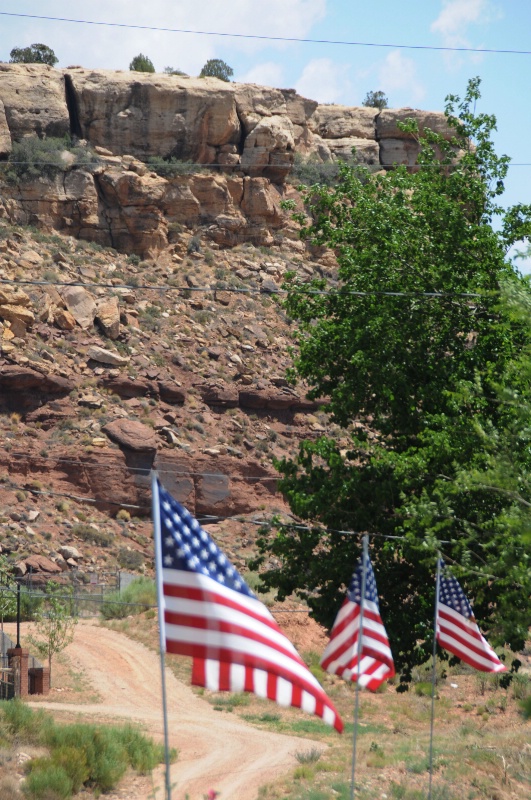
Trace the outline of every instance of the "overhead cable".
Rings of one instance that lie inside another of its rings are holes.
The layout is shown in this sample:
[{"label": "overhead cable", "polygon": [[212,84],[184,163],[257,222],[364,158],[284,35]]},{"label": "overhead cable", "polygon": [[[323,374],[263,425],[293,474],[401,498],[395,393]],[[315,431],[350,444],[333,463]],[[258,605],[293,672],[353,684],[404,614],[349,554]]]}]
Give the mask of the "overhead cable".
[{"label": "overhead cable", "polygon": [[116,28],[171,33],[243,39],[342,46],[398,49],[428,51],[485,53],[516,55],[531,55],[531,51],[499,48],[484,48],[440,46],[430,45],[415,45],[392,43],[323,39],[300,37],[273,36],[261,34],[247,34],[231,32],[198,30],[134,24],[59,17],[11,12],[0,12],[0,16],[5,16],[32,19]]}]

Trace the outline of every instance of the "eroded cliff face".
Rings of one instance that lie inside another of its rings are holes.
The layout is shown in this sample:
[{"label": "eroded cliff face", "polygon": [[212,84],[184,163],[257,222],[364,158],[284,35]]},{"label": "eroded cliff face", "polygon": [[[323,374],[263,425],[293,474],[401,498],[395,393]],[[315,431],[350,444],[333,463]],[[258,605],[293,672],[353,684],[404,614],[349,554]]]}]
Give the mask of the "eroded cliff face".
[{"label": "eroded cliff face", "polygon": [[[385,167],[395,163],[414,164],[419,150],[416,141],[399,130],[396,123],[409,117],[416,118],[421,129],[427,126],[448,136],[444,114],[405,109],[379,111],[373,108],[320,105],[289,90],[177,76],[74,68],[61,71],[42,65],[0,64],[0,157],[7,158],[14,142],[26,136],[55,137],[70,133],[96,150],[101,160],[97,167],[69,169],[52,179],[43,177],[0,186],[0,215],[14,223],[51,228],[145,257],[155,254],[169,244],[178,225],[207,227],[212,240],[227,247],[245,241],[265,245],[271,244],[274,233],[288,223],[279,206],[296,152],[327,163],[351,157],[354,147],[359,163]],[[211,167],[211,174],[182,175],[168,180],[151,171],[144,162],[153,156],[189,161]]]}]

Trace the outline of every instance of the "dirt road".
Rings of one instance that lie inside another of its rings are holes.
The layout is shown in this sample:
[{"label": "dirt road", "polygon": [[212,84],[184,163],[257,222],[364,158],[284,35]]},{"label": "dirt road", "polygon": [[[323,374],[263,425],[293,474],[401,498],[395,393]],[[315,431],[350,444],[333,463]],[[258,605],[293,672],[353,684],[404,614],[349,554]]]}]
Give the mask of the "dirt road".
[{"label": "dirt road", "polygon": [[[220,791],[220,800],[256,800],[259,787],[283,774],[296,764],[295,752],[322,745],[306,740],[258,730],[240,720],[218,712],[179,681],[167,670],[167,686],[170,744],[179,750],[178,761],[171,767],[172,800],[201,800],[210,788]],[[85,622],[78,625],[74,641],[66,650],[74,669],[82,672],[101,696],[101,702],[73,707],[71,703],[38,701],[38,706],[57,711],[67,711],[114,721],[129,720],[141,723],[149,734],[159,741],[163,738],[161,695],[160,662],[156,654],[122,634]],[[148,800],[149,791],[146,782],[136,782],[134,794],[117,794],[135,800]],[[161,787],[164,780],[159,772],[156,783]],[[157,797],[162,799],[163,793],[160,789]]]}]

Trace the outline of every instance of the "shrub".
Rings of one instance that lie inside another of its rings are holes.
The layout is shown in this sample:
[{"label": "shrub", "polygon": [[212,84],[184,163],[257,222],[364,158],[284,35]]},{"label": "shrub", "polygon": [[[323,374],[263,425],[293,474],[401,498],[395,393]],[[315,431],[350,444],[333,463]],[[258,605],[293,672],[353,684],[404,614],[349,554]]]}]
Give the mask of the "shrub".
[{"label": "shrub", "polygon": [[132,71],[136,71],[150,73],[155,73],[155,68],[152,61],[146,56],[141,53],[134,57],[129,65],[129,69]]},{"label": "shrub", "polygon": [[200,78],[209,77],[215,77],[226,82],[229,82],[234,73],[233,69],[221,59],[209,59],[202,68],[199,76]]},{"label": "shrub", "polygon": [[368,107],[373,107],[377,108],[381,110],[388,107],[388,99],[384,92],[380,90],[375,91],[368,91],[363,102],[363,106]]},{"label": "shrub", "polygon": [[72,527],[72,534],[86,541],[93,541],[96,545],[104,547],[109,546],[113,540],[112,534],[96,529],[89,524],[82,523],[76,524]]},{"label": "shrub", "polygon": [[23,48],[16,47],[11,50],[10,55],[10,63],[39,63],[46,64],[53,67],[59,61],[52,49],[46,45],[41,43],[35,43],[27,47]]},{"label": "shrub", "polygon": [[120,565],[123,569],[136,570],[140,569],[144,563],[144,559],[143,554],[136,550],[129,550],[123,546],[119,550],[117,559]]},{"label": "shrub", "polygon": [[64,768],[55,764],[50,760],[43,759],[41,764],[33,771],[31,771],[25,782],[23,789],[24,795],[29,800],[68,800],[72,795],[72,782]]},{"label": "shrub", "polygon": [[132,614],[136,614],[144,612],[156,605],[157,601],[155,582],[145,577],[140,577],[132,581],[121,593],[117,591],[108,594],[99,611],[104,619],[122,619]]},{"label": "shrub", "polygon": [[179,175],[186,175],[198,173],[205,171],[204,167],[189,160],[182,160],[172,156],[165,158],[158,156],[149,156],[146,162],[150,169],[155,172],[160,176],[169,179]]},{"label": "shrub", "polygon": [[[95,166],[99,163],[99,159],[90,149],[76,145],[70,137],[58,138],[51,137],[44,139],[34,136],[23,137],[20,142],[14,142],[11,153],[7,162],[6,179],[10,182],[15,182],[19,180],[30,180],[42,175],[53,178],[57,174],[68,170],[75,166]],[[65,152],[74,157],[65,158]]]}]

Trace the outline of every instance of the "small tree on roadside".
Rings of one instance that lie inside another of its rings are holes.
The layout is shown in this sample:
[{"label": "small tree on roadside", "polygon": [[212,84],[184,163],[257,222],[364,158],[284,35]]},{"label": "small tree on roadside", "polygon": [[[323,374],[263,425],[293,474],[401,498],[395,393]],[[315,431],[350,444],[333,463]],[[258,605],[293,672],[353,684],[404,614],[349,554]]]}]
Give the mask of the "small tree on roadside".
[{"label": "small tree on roadside", "polygon": [[384,92],[380,90],[375,91],[368,91],[363,102],[363,106],[368,107],[373,107],[377,108],[381,110],[388,107],[388,99]]},{"label": "small tree on roadside", "polygon": [[16,610],[16,585],[13,576],[12,568],[6,556],[0,555],[0,610],[1,630],[3,633],[4,619],[6,616],[10,616],[14,614]]},{"label": "small tree on roadside", "polygon": [[128,68],[132,71],[136,71],[150,73],[155,73],[155,68],[152,61],[146,56],[141,53],[132,59],[132,60]]},{"label": "small tree on roadside", "polygon": [[46,45],[41,43],[36,43],[24,48],[15,47],[10,51],[10,63],[39,63],[54,66],[58,63],[58,59],[52,49]]},{"label": "small tree on roadside", "polygon": [[35,624],[35,632],[29,636],[30,643],[34,646],[42,657],[47,659],[51,677],[52,658],[72,642],[78,618],[74,611],[72,587],[66,587],[51,581],[47,583],[45,599],[37,614]]},{"label": "small tree on roadside", "polygon": [[200,78],[209,77],[214,77],[229,83],[234,73],[233,69],[221,59],[209,59],[205,64],[202,69],[199,76]]}]

